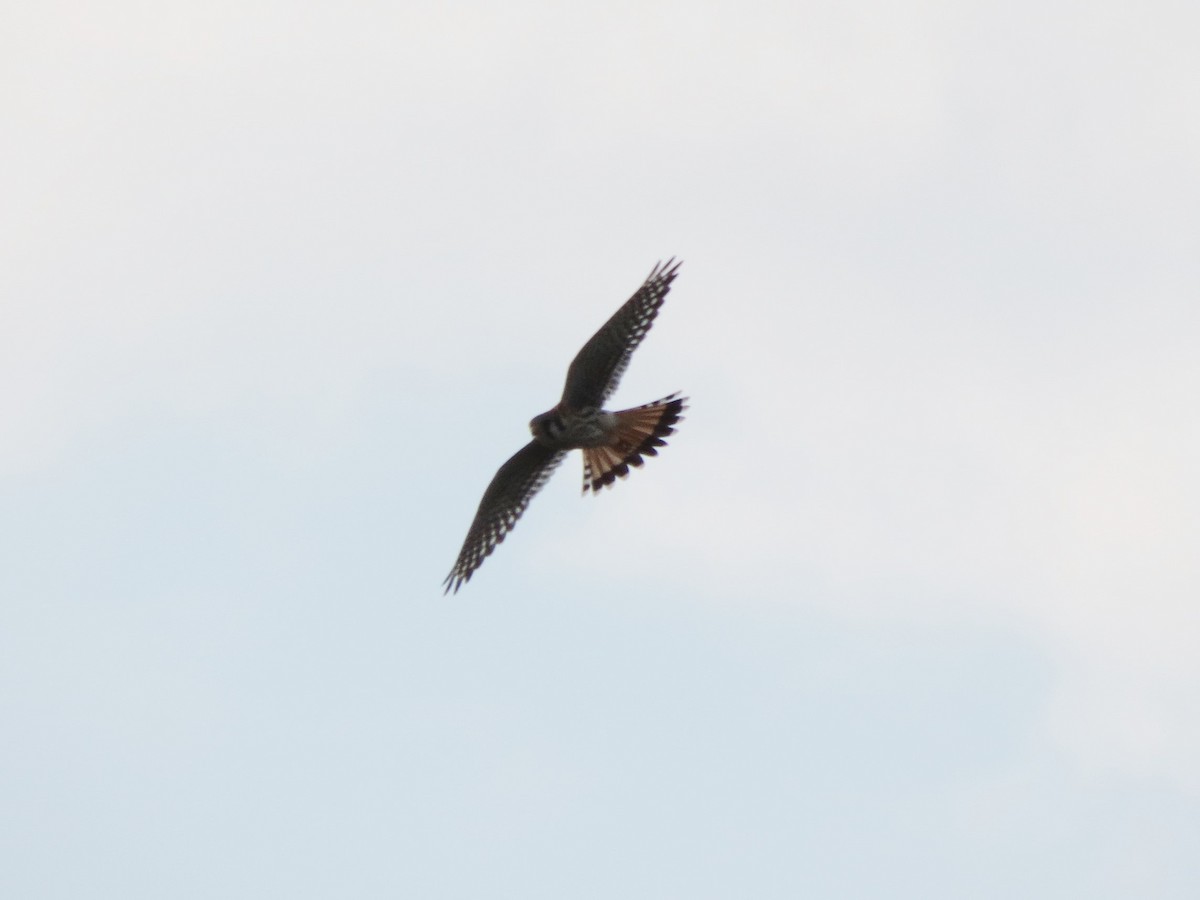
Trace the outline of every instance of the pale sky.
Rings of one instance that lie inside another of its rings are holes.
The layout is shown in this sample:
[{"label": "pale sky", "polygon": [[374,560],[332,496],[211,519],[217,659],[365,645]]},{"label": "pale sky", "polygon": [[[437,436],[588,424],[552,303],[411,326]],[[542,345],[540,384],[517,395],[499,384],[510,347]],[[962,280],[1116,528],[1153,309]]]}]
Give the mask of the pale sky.
[{"label": "pale sky", "polygon": [[[351,898],[1194,898],[1200,895],[1200,228],[1200,12],[1187,2],[454,4],[142,3],[9,3],[0,46],[0,684],[0,897]],[[570,457],[510,536],[456,597],[440,593],[485,485],[559,394],[569,359],[661,258],[685,260],[668,301],[613,400],[621,408],[684,390],[692,407],[668,448],[607,493],[582,498],[579,454]]]}]

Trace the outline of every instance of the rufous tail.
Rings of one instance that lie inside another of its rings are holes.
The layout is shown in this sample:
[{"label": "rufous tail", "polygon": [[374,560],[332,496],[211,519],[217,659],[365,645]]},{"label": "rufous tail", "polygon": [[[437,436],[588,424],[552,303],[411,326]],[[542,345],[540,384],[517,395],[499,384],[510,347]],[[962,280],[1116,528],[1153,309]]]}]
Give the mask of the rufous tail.
[{"label": "rufous tail", "polygon": [[628,476],[630,466],[639,467],[643,465],[643,456],[657,456],[658,448],[666,445],[665,438],[675,431],[675,424],[683,418],[681,414],[686,407],[687,398],[681,397],[676,393],[662,399],[631,409],[615,412],[617,423],[610,443],[604,446],[583,448],[584,470],[583,493],[611,486],[616,479]]}]

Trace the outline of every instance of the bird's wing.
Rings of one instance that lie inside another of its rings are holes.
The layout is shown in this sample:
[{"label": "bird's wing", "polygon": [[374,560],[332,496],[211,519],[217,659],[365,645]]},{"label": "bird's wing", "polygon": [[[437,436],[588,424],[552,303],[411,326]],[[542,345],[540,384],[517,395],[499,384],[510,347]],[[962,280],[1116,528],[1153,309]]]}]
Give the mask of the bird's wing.
[{"label": "bird's wing", "polygon": [[586,407],[600,407],[616,388],[634,351],[646,335],[666,296],[681,264],[673,259],[659,263],[636,292],[581,349],[569,367],[561,403],[564,409],[580,409]]},{"label": "bird's wing", "polygon": [[445,581],[446,593],[461,587],[514,526],[532,498],[543,486],[565,455],[565,451],[552,450],[532,440],[500,467],[484,494],[454,567]]}]

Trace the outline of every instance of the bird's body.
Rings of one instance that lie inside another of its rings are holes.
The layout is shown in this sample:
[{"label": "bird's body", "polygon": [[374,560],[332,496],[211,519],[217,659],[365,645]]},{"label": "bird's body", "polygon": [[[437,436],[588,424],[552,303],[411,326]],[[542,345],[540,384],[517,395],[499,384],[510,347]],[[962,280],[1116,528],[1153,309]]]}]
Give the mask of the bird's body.
[{"label": "bird's body", "polygon": [[590,407],[579,411],[564,411],[557,405],[552,409],[535,417],[529,424],[534,440],[547,447],[566,450],[600,446],[609,440],[617,421],[616,414]]},{"label": "bird's body", "polygon": [[570,366],[562,398],[557,405],[529,422],[533,440],[504,464],[488,486],[455,565],[445,582],[446,591],[457,591],[502,540],[569,450],[582,449],[584,460],[584,492],[598,490],[627,475],[630,466],[641,467],[644,456],[655,456],[680,419],[687,400],[675,394],[642,406],[614,412],[602,409],[602,404],[616,388],[632,354],[649,329],[681,265],[671,260],[654,268],[642,286],[582,348]]}]

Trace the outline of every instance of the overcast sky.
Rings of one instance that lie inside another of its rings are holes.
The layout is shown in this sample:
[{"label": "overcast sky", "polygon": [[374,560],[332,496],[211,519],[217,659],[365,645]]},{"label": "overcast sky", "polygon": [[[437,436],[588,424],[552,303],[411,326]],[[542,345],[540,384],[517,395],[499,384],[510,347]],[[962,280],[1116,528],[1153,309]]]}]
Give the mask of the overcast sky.
[{"label": "overcast sky", "polygon": [[[0,55],[0,895],[16,898],[415,897],[428,898],[1194,898],[1200,895],[1200,303],[1200,13],[1188,2],[554,3],[50,2],[6,4]],[[686,262],[613,401],[630,407],[682,389],[692,405],[670,447],[602,496],[580,498],[581,464],[573,454],[495,555],[455,597],[440,594],[484,486],[558,395],[571,356],[663,257]]]}]

